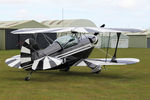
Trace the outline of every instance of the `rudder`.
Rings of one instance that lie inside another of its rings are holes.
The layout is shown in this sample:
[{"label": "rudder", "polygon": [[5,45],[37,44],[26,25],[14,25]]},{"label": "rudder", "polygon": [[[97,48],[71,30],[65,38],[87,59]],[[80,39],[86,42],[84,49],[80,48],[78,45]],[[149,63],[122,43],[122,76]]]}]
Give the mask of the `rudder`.
[{"label": "rudder", "polygon": [[32,53],[37,51],[38,49],[39,51],[39,48],[35,40],[31,38],[28,39],[27,38],[21,48],[21,52],[20,56],[21,66],[23,69],[30,70],[33,63],[32,57]]}]

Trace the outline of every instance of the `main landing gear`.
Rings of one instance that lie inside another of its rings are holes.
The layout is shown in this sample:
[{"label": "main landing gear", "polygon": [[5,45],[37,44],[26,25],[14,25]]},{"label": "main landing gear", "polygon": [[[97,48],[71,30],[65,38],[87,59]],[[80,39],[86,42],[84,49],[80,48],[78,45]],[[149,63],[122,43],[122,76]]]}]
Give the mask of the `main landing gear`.
[{"label": "main landing gear", "polygon": [[93,72],[91,73],[95,74],[99,74],[101,71],[100,69],[99,71]]}]

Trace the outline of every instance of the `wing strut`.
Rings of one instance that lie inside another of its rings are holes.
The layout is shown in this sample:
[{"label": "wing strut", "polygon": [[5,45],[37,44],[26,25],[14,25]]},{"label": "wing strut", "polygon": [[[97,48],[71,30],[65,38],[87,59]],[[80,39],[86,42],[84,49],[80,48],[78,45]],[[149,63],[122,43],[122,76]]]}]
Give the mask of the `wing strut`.
[{"label": "wing strut", "polygon": [[111,60],[111,62],[117,62],[116,57],[118,46],[121,33],[119,33],[121,32],[117,33],[117,41],[116,45],[115,52]]}]

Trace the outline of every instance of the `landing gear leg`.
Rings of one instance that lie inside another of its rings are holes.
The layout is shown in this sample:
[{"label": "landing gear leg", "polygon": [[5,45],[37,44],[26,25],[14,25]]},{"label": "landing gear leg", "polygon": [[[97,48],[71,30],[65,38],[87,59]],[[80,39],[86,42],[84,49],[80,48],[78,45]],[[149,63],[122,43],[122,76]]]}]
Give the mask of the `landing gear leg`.
[{"label": "landing gear leg", "polygon": [[106,72],[106,66],[104,65],[103,67]]},{"label": "landing gear leg", "polygon": [[29,81],[31,79],[31,75],[33,72],[33,70],[31,70],[31,71],[27,76],[26,78],[25,76],[25,81]]}]

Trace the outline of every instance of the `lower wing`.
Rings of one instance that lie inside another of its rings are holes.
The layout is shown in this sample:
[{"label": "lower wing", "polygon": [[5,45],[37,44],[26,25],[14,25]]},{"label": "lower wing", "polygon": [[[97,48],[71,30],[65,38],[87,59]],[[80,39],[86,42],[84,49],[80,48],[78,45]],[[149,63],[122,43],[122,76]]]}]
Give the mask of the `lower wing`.
[{"label": "lower wing", "polygon": [[123,65],[134,64],[140,62],[140,60],[135,58],[118,58],[114,59],[117,61],[115,62],[111,62],[111,59],[113,58],[103,59],[104,58],[100,59],[97,58],[93,59],[85,59],[79,63],[74,66],[87,66],[87,62],[91,63],[95,65]]}]

